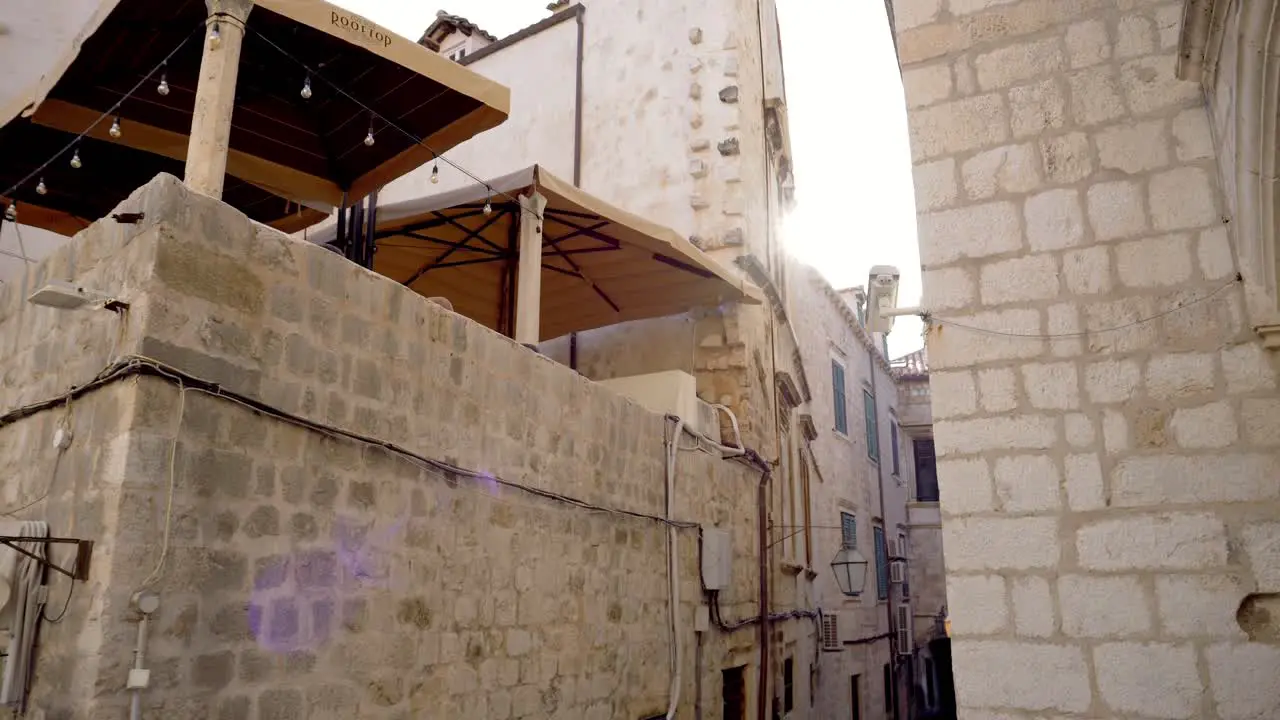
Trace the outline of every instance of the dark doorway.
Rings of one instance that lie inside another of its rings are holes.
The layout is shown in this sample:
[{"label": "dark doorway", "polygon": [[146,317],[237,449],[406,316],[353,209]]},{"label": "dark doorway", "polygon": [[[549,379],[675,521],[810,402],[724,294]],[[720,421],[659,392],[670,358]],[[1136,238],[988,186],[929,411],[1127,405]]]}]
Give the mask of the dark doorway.
[{"label": "dark doorway", "polygon": [[916,500],[920,502],[937,502],[939,498],[939,492],[936,465],[936,455],[933,438],[920,438],[913,441],[913,452],[916,469]]},{"label": "dark doorway", "polygon": [[861,676],[855,675],[851,677],[851,694],[850,698],[851,720],[861,720],[861,714],[860,710],[861,706],[860,686]]},{"label": "dark doorway", "polygon": [[724,720],[745,720],[747,704],[745,682],[745,665],[722,670],[722,679],[723,715]]}]

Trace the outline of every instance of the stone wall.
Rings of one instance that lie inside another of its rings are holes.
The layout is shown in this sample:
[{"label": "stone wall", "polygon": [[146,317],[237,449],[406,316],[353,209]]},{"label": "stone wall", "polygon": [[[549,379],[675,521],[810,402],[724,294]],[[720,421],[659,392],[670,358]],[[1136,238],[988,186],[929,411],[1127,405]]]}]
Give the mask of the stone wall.
[{"label": "stone wall", "polygon": [[[91,582],[77,587],[64,622],[42,627],[33,718],[118,717],[129,701],[124,686],[138,624],[128,599],[163,556],[147,663],[153,678],[143,697],[144,717],[294,718],[405,717],[646,717],[666,710],[668,681],[666,528],[651,520],[584,509],[484,480],[438,472],[383,449],[298,426],[161,377],[118,380],[70,405],[0,427],[6,507],[36,501],[52,471],[52,427],[64,417],[76,432],[48,498],[19,515],[50,520],[54,532],[97,540]],[[115,354],[146,356],[308,420],[341,427],[499,478],[611,508],[652,515],[663,512],[663,419],[553,363],[321,248],[286,238],[162,175],[121,206],[146,215],[140,225],[96,224],[28,274],[28,287],[59,276],[118,293],[132,305]],[[107,311],[60,312],[24,304],[25,293],[10,284],[0,291],[0,338],[12,349],[5,364],[4,408],[55,395],[101,370],[117,320]],[[755,472],[699,453],[681,453],[676,491],[679,519],[731,529],[734,547],[733,583],[721,600],[726,617],[752,616],[756,611]],[[680,530],[683,716],[692,715],[698,673],[705,707],[719,703],[721,668],[743,665],[754,689],[755,631],[704,636],[701,673],[695,672],[693,608],[701,599],[696,531]],[[56,582],[51,595],[60,601],[67,585]]]},{"label": "stone wall", "polygon": [[925,305],[936,317],[928,339],[958,700],[963,718],[1089,716],[1236,719],[1274,717],[1279,705],[1280,644],[1263,608],[1275,606],[1280,544],[1276,369],[1248,325],[1216,169],[1210,124],[1198,86],[1174,79],[1181,3],[1132,0],[896,0],[896,23],[915,167]]}]

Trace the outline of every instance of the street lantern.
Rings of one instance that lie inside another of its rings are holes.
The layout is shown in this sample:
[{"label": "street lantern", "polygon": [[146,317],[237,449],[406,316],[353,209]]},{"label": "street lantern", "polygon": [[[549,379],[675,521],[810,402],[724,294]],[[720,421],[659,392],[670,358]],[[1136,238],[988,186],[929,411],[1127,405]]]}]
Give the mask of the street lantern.
[{"label": "street lantern", "polygon": [[839,588],[844,595],[852,597],[860,596],[865,588],[867,577],[868,560],[855,548],[849,547],[843,547],[833,559],[831,563]]}]

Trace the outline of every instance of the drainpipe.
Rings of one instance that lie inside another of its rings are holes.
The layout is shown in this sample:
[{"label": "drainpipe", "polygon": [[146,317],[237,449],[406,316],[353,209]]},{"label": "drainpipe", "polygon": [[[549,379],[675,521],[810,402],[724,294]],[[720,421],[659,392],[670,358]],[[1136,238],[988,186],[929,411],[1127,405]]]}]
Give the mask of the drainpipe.
[{"label": "drainpipe", "polygon": [[[574,143],[573,148],[573,184],[576,189],[581,186],[581,158],[583,127],[583,77],[584,55],[584,14],[587,8],[579,3],[575,8],[576,15],[577,35],[575,79]],[[569,365],[572,370],[578,370],[578,332],[571,332],[569,339]]]},{"label": "drainpipe", "polygon": [[[896,639],[893,630],[893,618],[892,585],[890,583],[886,607],[886,614],[890,655],[889,659],[890,685],[892,695],[896,697],[898,690],[898,683],[895,648]],[[879,398],[876,380],[876,372],[877,366],[874,349],[868,346],[869,369],[874,408],[872,428],[879,446]],[[879,486],[879,514],[883,524],[887,525],[884,496],[885,492],[885,482],[883,468],[884,463],[883,452],[877,463],[877,470]],[[900,714],[898,698],[891,696],[894,720],[899,720]],[[885,526],[885,552],[887,557],[889,537]],[[877,569],[879,570],[877,557]]]}]

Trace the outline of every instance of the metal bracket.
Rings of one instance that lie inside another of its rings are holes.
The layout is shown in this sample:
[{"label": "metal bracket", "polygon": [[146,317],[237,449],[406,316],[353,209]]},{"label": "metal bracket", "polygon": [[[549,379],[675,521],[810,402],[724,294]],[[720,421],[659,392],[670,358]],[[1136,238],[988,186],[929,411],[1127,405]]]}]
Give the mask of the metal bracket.
[{"label": "metal bracket", "polygon": [[[85,581],[89,580],[89,571],[94,541],[68,538],[17,536],[0,535],[0,544],[38,562],[42,565],[75,580]],[[24,543],[63,544],[72,544],[77,545],[73,568],[69,570],[62,567],[45,558],[41,558],[27,550],[14,544],[18,542]]]}]

